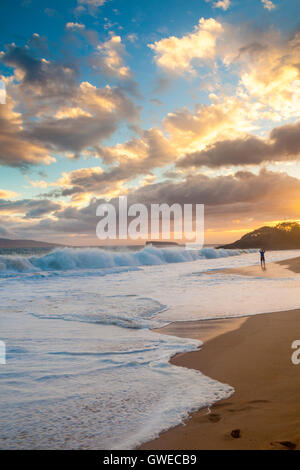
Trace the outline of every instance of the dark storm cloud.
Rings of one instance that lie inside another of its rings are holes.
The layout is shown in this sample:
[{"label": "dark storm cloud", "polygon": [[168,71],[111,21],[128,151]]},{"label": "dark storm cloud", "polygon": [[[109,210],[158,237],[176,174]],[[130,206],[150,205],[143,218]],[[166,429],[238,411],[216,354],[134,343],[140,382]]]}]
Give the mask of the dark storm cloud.
[{"label": "dark storm cloud", "polygon": [[262,171],[257,175],[251,172],[243,171],[233,174],[235,175],[220,176],[213,178],[203,175],[192,175],[187,177],[184,181],[176,182],[165,182],[157,184],[148,185],[139,189],[134,193],[134,197],[141,202],[149,202],[154,203],[165,202],[169,204],[176,203],[186,204],[189,203],[200,203],[210,206],[222,206],[246,202],[253,203],[281,190],[284,192],[288,189],[300,189],[300,181],[283,173],[278,173]]},{"label": "dark storm cloud", "polygon": [[0,199],[0,214],[3,213],[17,214],[22,213],[24,219],[32,219],[39,218],[45,215],[58,211],[62,206],[58,203],[45,199],[38,200],[28,199],[13,201],[6,200]]},{"label": "dark storm cloud", "polygon": [[217,142],[204,150],[188,154],[177,163],[178,167],[205,166],[215,168],[224,166],[241,165],[256,165],[264,162],[287,161],[298,160],[300,155],[300,122],[275,128],[271,132],[269,138],[265,140],[255,136],[249,136],[232,140],[225,140]]},{"label": "dark storm cloud", "polygon": [[58,150],[74,152],[74,156],[78,157],[81,151],[86,148],[94,145],[104,138],[106,138],[113,134],[117,128],[118,121],[114,115],[108,115],[108,113],[98,113],[97,117],[81,116],[77,118],[68,118],[57,120],[51,119],[38,123],[25,133],[29,140],[32,138],[46,145],[49,145],[53,151]]},{"label": "dark storm cloud", "polygon": [[[58,63],[45,60],[34,56],[32,52],[28,46],[20,47],[13,44],[7,47],[7,51],[1,55],[2,62],[7,66],[21,70],[24,76],[20,83],[25,87],[39,87],[39,94],[42,90],[42,97],[57,95],[58,91],[62,94],[70,95],[72,89],[76,84],[76,79],[78,76],[78,71],[74,63]],[[30,41],[37,45],[37,41],[41,47],[41,38],[33,36]]]}]

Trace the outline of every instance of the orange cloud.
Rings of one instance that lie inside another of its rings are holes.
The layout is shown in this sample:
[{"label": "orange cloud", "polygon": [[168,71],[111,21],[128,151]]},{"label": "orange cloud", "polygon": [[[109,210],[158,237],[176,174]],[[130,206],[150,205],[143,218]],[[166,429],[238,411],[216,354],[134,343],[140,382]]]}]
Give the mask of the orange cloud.
[{"label": "orange cloud", "polygon": [[55,162],[55,158],[50,156],[48,150],[41,144],[31,139],[27,138],[25,131],[24,133],[22,115],[14,111],[15,103],[8,97],[5,105],[0,105],[0,163],[12,166],[23,166],[43,163],[48,165],[52,162]]},{"label": "orange cloud", "polygon": [[85,25],[80,23],[74,22],[69,22],[66,24],[66,28],[67,30],[76,31],[84,30],[85,29]]},{"label": "orange cloud", "polygon": [[216,50],[215,49],[217,39],[223,30],[222,25],[212,18],[208,19],[201,18],[198,25],[195,28],[195,32],[184,36],[180,38],[173,36],[169,37],[148,45],[154,52],[157,65],[168,73],[178,74],[183,73],[195,73],[193,66],[194,61],[201,61],[214,58]]},{"label": "orange cloud", "polygon": [[231,0],[215,0],[217,1],[211,0],[206,0],[207,2],[211,2],[213,7],[216,8],[220,8],[224,10],[225,12],[231,5]]},{"label": "orange cloud", "polygon": [[131,72],[129,68],[124,63],[123,57],[125,53],[125,50],[121,40],[121,37],[116,35],[112,35],[112,37],[107,41],[97,46],[97,49],[99,53],[98,60],[93,64],[99,66],[106,75],[116,77],[122,79],[131,79]]},{"label": "orange cloud", "polygon": [[17,197],[18,193],[17,193],[13,191],[0,189],[0,199],[12,199],[16,197]]},{"label": "orange cloud", "polygon": [[266,9],[270,11],[274,9],[275,7],[274,3],[270,0],[261,0],[264,7]]}]

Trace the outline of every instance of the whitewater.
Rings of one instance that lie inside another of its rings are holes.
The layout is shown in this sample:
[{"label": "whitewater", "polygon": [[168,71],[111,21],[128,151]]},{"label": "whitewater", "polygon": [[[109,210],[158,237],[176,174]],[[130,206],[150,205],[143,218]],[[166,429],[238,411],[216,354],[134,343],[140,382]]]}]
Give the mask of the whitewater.
[{"label": "whitewater", "polygon": [[[5,341],[7,350],[7,364],[0,366],[0,448],[5,449],[131,449],[155,437],[162,431],[180,423],[195,409],[208,406],[220,399],[230,396],[233,392],[232,385],[218,382],[196,371],[171,365],[169,360],[174,354],[199,348],[202,342],[163,335],[151,330],[171,322],[242,316],[289,309],[299,307],[299,280],[295,274],[283,279],[254,278],[218,273],[217,269],[252,265],[258,262],[257,250],[221,250],[210,248],[189,251],[182,248],[155,248],[150,246],[140,250],[103,250],[95,248],[76,249],[62,248],[43,255],[0,254],[0,340]],[[267,262],[291,258],[300,255],[300,250],[267,252]]]}]

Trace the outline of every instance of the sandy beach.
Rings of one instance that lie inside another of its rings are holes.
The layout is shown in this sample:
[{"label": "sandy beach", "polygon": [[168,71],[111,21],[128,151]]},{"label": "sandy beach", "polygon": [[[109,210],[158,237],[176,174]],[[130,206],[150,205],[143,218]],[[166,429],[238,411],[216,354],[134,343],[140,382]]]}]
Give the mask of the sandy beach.
[{"label": "sandy beach", "polygon": [[[205,342],[201,350],[177,355],[170,360],[173,365],[199,370],[206,375],[234,387],[235,392],[229,399],[218,402],[210,408],[202,409],[192,414],[187,422],[163,433],[156,439],[143,445],[140,449],[284,449],[288,450],[300,448],[300,366],[294,365],[290,359],[293,352],[291,345],[294,340],[300,339],[300,309],[271,313],[236,319],[184,322],[174,323],[160,330],[164,334],[200,339]],[[289,277],[300,271],[300,257],[295,259],[267,265],[267,271],[262,271],[260,265],[228,271],[238,275],[252,276]]]}]

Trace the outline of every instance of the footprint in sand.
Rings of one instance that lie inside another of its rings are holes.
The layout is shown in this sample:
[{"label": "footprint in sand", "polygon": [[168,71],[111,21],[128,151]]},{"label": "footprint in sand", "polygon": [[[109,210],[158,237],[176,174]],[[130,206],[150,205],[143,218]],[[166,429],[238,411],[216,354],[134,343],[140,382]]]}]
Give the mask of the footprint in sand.
[{"label": "footprint in sand", "polygon": [[208,419],[212,422],[217,422],[221,420],[221,416],[220,415],[215,413],[212,413],[208,415]]},{"label": "footprint in sand", "polygon": [[297,446],[296,444],[290,441],[277,441],[273,442],[270,442],[271,446],[279,448],[283,449],[282,448],[282,447],[288,450],[294,450]]}]

